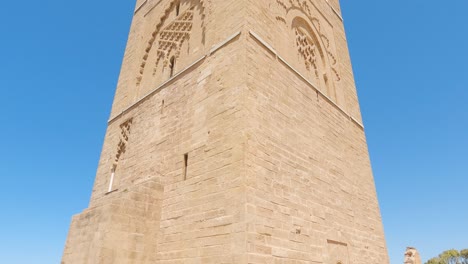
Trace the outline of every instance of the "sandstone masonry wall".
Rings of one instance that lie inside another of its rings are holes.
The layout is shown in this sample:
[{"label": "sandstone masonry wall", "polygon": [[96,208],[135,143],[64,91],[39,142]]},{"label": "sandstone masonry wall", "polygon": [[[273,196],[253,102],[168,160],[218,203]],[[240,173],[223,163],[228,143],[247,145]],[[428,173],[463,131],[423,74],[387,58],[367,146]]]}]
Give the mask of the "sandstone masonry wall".
[{"label": "sandstone masonry wall", "polygon": [[167,264],[190,263],[264,263],[287,264],[322,263],[333,264],[388,263],[383,230],[347,45],[340,13],[338,0],[289,1],[283,0],[137,0],[133,21],[89,207],[73,219],[63,258],[62,264],[101,263],[154,263]]}]

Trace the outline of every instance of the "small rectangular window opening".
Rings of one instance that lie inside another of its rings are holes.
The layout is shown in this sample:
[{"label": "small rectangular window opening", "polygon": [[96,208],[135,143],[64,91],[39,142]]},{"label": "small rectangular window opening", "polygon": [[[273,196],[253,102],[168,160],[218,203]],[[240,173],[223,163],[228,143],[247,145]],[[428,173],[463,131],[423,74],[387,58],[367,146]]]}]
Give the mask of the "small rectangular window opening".
[{"label": "small rectangular window opening", "polygon": [[109,183],[108,192],[109,193],[111,193],[113,190],[113,185],[115,176],[115,172],[117,167],[117,165],[113,165],[112,169],[111,170],[111,175]]},{"label": "small rectangular window opening", "polygon": [[187,180],[188,164],[188,153],[184,154],[184,181]]}]

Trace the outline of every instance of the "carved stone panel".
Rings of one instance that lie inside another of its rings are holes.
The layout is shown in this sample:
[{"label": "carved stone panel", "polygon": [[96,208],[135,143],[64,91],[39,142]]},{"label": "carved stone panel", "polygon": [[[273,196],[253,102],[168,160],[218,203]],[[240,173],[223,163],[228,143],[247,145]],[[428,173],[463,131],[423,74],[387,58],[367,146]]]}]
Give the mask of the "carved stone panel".
[{"label": "carved stone panel", "polygon": [[328,252],[329,258],[327,263],[330,264],[350,264],[349,259],[348,247],[347,244],[336,241],[328,240]]},{"label": "carved stone panel", "polygon": [[114,181],[116,180],[116,176],[118,177],[117,179],[118,181],[121,177],[120,172],[119,174],[120,168],[119,163],[122,160],[123,156],[127,150],[127,147],[131,130],[131,128],[133,121],[132,117],[120,125],[120,128],[119,141],[117,145],[117,149],[114,157],[113,158],[111,170],[111,174],[109,179],[109,183],[108,192],[115,190],[114,186]]},{"label": "carved stone panel", "polygon": [[196,47],[198,51],[203,50],[205,38],[205,0],[175,0],[169,3],[154,30],[149,37],[148,43],[143,53],[136,80],[136,87],[145,86],[147,90],[168,79],[179,70],[184,67],[188,56],[192,56]]},{"label": "carved stone panel", "polygon": [[305,76],[323,92],[332,99],[336,100],[336,94],[341,80],[336,57],[335,45],[333,39],[333,27],[322,16],[311,1],[295,1],[275,0],[275,3],[270,5],[273,14],[279,26],[286,27],[291,33],[289,38],[295,40],[288,47],[297,49],[297,57],[299,70],[304,69],[301,73]]},{"label": "carved stone panel", "polygon": [[121,128],[120,139],[117,148],[116,154],[114,158],[113,165],[114,169],[116,168],[121,157],[124,153],[125,153],[131,130],[131,126],[133,121],[134,120],[130,119],[121,124],[120,127]]},{"label": "carved stone panel", "polygon": [[174,55],[176,59],[179,58],[181,49],[185,41],[189,40],[193,24],[193,7],[188,10],[178,17],[162,31],[159,35],[157,53],[157,59],[156,64],[153,69],[153,74],[156,74],[156,68],[161,60],[163,61],[163,67],[166,67],[170,61],[171,55]]}]

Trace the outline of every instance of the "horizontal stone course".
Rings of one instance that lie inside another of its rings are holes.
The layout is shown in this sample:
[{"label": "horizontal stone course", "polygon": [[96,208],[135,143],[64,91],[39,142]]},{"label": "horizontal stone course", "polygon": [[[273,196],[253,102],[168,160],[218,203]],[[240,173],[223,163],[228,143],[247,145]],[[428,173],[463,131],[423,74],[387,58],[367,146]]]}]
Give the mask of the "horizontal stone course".
[{"label": "horizontal stone course", "polygon": [[[337,0],[306,0],[301,5],[288,1],[245,0],[237,1],[205,0],[185,0],[175,1],[138,0],[90,203],[89,208],[73,218],[62,262],[66,264],[93,263],[224,263],[331,264],[388,263],[383,230],[351,66]],[[190,36],[168,48],[158,42],[161,32],[171,26],[175,39],[180,39],[172,21],[179,20],[187,11],[192,15]],[[307,51],[297,50],[297,28],[310,30],[306,38]],[[313,57],[325,65],[313,65]]]}]

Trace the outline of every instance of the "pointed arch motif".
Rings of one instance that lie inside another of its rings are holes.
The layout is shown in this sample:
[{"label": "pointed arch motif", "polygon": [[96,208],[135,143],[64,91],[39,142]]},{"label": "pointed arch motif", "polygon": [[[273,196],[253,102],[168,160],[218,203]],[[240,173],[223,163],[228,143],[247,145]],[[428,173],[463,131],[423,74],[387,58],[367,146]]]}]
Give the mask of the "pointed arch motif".
[{"label": "pointed arch motif", "polygon": [[[205,45],[206,25],[205,21],[206,11],[206,0],[172,0],[166,7],[164,12],[154,30],[152,33],[144,52],[136,79],[136,84],[138,87],[141,83],[145,72],[152,70],[152,74],[155,75],[161,61],[163,67],[168,67],[170,58],[174,55],[177,60],[181,53],[182,47],[190,40],[193,27],[194,17],[197,11],[201,18],[201,34],[202,44]],[[148,63],[150,56],[153,56],[154,50],[156,50],[156,63],[152,64]],[[185,10],[181,10],[181,3],[187,3],[190,7]],[[173,21],[168,21],[168,20],[174,12],[178,13]]]},{"label": "pointed arch motif", "polygon": [[302,59],[307,70],[312,72],[315,78],[321,78],[323,83],[328,86],[333,82],[341,82],[341,77],[337,69],[338,65],[333,46],[325,28],[322,24],[319,18],[319,14],[315,9],[314,4],[309,0],[300,1],[296,0],[275,0],[271,6],[273,10],[275,19],[278,23],[292,30],[295,36],[295,44],[299,54]]},{"label": "pointed arch motif", "polygon": [[327,64],[326,61],[326,53],[322,47],[318,36],[314,32],[314,31],[307,22],[303,18],[297,17],[292,21],[292,28],[295,35],[295,43],[298,50],[299,55],[304,61],[305,66],[308,71],[312,71],[316,78],[319,78],[319,74],[323,71]]}]

